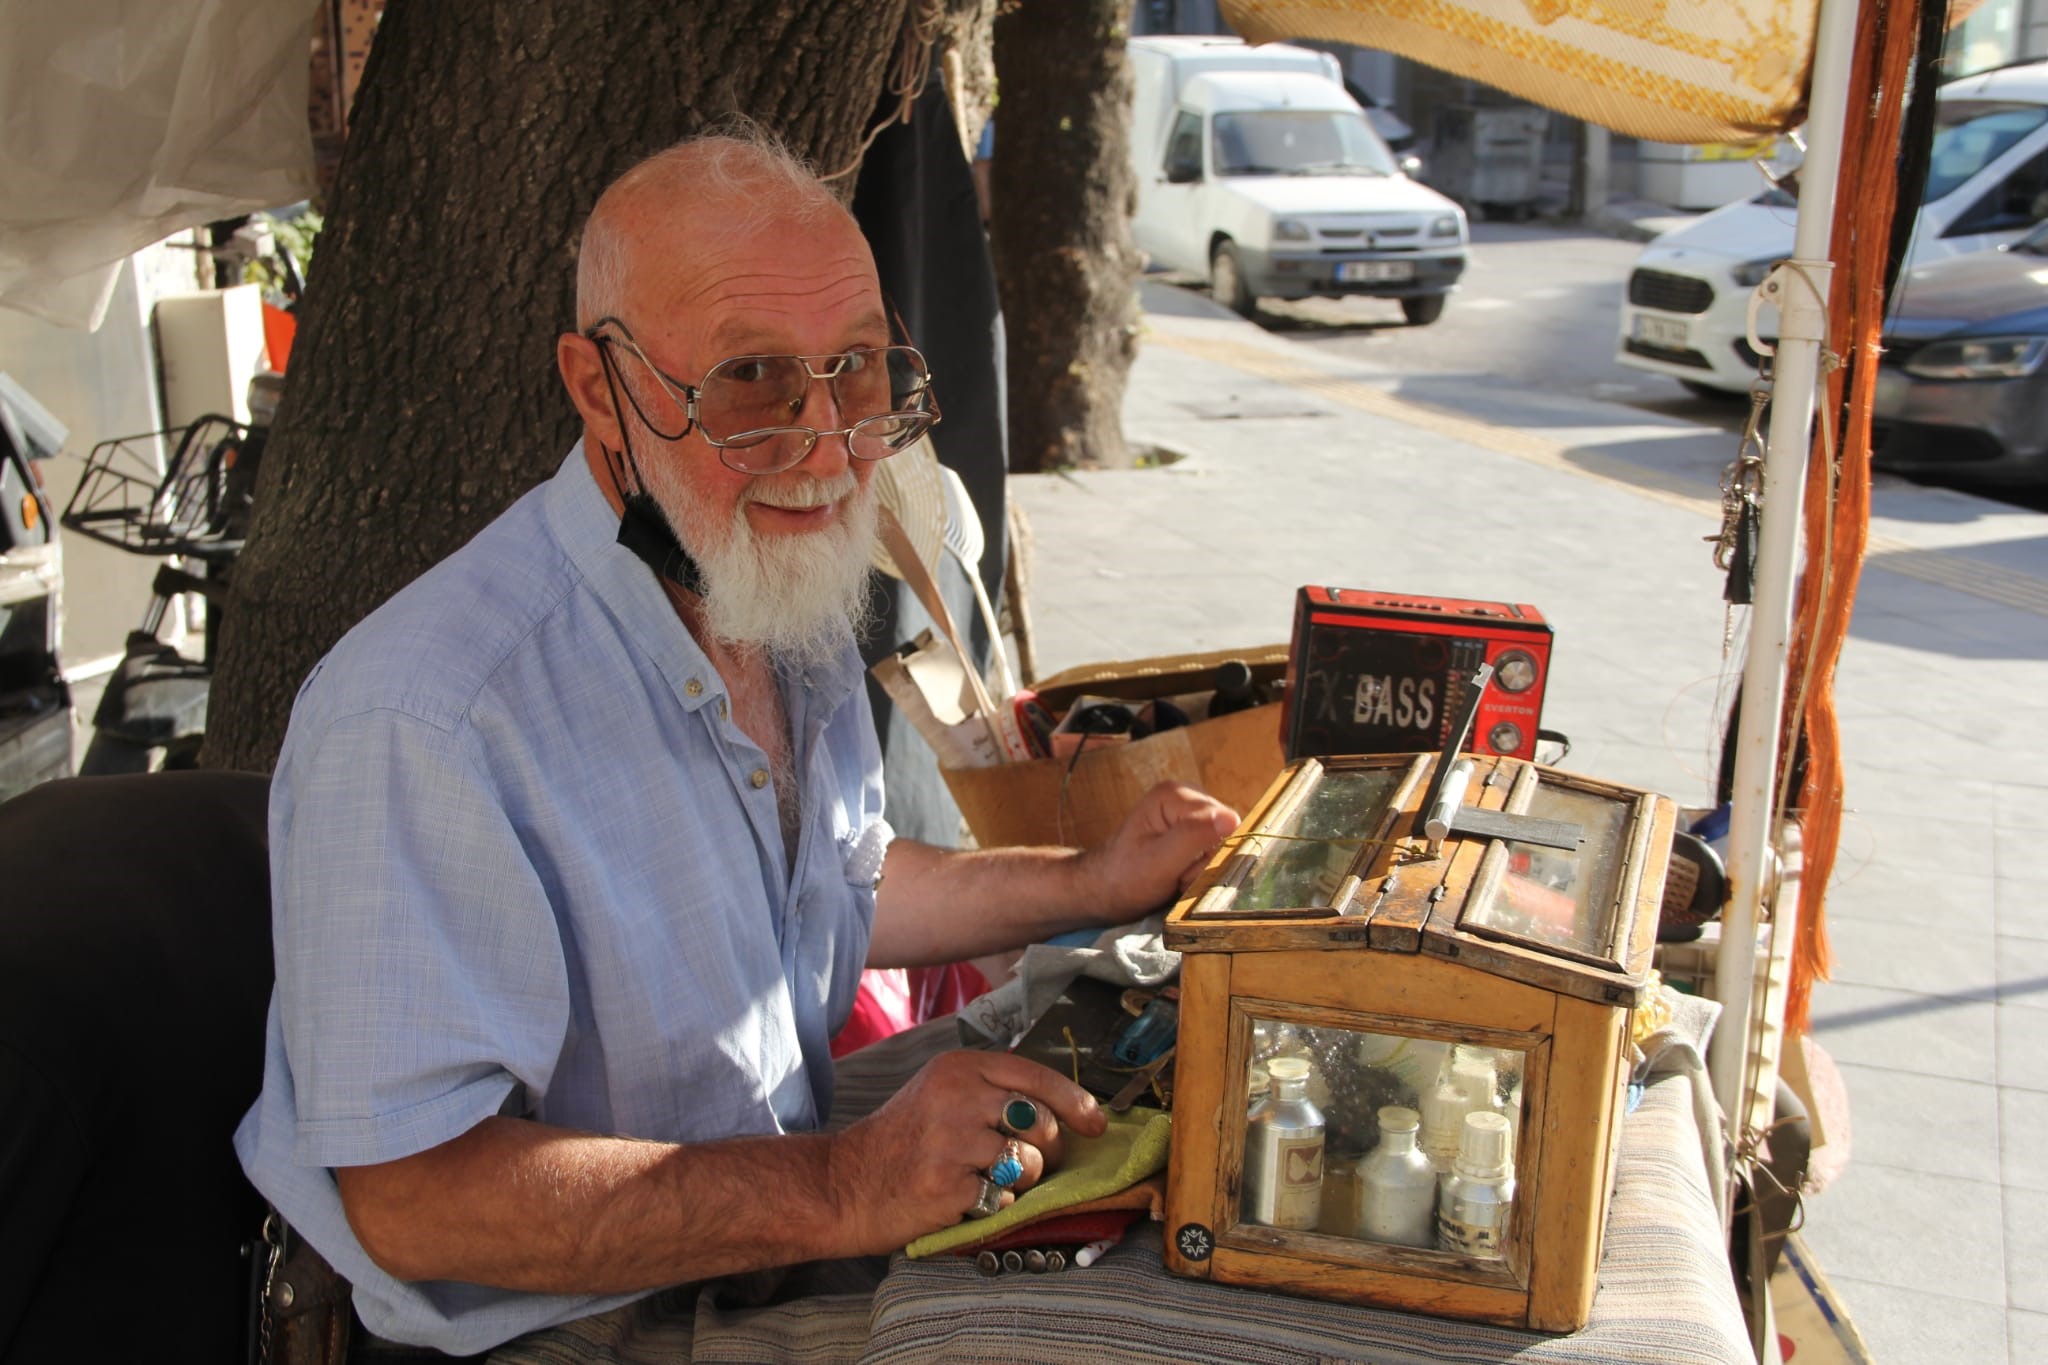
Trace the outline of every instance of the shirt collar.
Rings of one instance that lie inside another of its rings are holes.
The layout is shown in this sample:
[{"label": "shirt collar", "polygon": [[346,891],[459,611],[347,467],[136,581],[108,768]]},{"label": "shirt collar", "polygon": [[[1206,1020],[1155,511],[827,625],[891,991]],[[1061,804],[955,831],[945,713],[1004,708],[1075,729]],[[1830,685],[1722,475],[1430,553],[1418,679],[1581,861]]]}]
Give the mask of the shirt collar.
[{"label": "shirt collar", "polygon": [[[685,628],[651,569],[618,542],[619,518],[605,498],[589,468],[583,442],[579,439],[550,483],[545,499],[548,524],[589,586],[668,679],[684,709],[694,711],[727,694],[724,681],[692,634]],[[850,634],[835,660],[809,670],[795,688],[823,706],[818,715],[827,715],[860,684],[864,668]]]}]

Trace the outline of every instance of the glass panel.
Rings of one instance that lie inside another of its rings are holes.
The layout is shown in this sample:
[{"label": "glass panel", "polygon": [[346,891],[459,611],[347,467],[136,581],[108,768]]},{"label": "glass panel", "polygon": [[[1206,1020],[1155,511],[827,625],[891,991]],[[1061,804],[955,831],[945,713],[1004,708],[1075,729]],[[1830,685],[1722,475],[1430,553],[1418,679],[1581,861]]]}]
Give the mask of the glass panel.
[{"label": "glass panel", "polygon": [[1247,846],[1259,853],[1258,862],[1234,902],[1238,912],[1328,905],[1363,846],[1362,841],[1375,834],[1383,806],[1407,769],[1402,766],[1326,771],[1308,796],[1286,820],[1259,828],[1258,834],[1286,834],[1285,840],[1247,839]]},{"label": "glass panel", "polygon": [[1497,891],[1482,904],[1466,910],[1462,927],[1484,927],[1539,947],[1556,946],[1593,958],[1604,958],[1609,950],[1624,843],[1635,803],[1546,782],[1536,788],[1528,813],[1540,818],[1571,822],[1583,826],[1586,840],[1578,852],[1508,840],[1509,867]]},{"label": "glass panel", "polygon": [[1526,1111],[1521,1050],[1255,1018],[1246,1115],[1240,1217],[1242,1222],[1321,1233],[1363,1242],[1447,1251],[1489,1259],[1503,1256],[1515,1195],[1514,1154]]}]

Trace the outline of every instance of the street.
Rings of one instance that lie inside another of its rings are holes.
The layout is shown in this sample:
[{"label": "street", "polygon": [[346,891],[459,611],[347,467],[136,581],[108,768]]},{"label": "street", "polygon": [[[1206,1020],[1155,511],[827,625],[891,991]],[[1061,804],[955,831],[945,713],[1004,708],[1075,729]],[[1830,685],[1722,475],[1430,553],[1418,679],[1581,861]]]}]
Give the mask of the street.
[{"label": "street", "polygon": [[[1674,380],[1625,367],[1614,359],[1617,321],[1626,280],[1641,245],[1580,228],[1475,222],[1469,267],[1439,322],[1425,327],[1407,327],[1396,302],[1372,298],[1264,300],[1256,320],[1268,333],[1393,373],[1400,396],[1437,407],[1454,391],[1462,398],[1474,384],[1527,392],[1544,400],[1589,399],[1630,408],[1649,417],[1726,431],[1726,458],[1732,460],[1748,408],[1739,394],[1720,399],[1695,397]],[[2048,510],[2048,490],[1964,490],[2035,511]],[[1911,487],[1909,480],[1879,472],[1875,485]]]}]

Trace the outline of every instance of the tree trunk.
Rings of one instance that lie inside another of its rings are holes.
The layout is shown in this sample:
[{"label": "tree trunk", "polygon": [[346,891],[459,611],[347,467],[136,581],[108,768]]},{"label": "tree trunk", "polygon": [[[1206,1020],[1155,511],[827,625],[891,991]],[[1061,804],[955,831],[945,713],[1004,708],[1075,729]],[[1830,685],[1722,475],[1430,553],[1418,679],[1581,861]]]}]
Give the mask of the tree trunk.
[{"label": "tree trunk", "polygon": [[602,187],[632,163],[735,110],[747,112],[829,172],[854,162],[897,46],[907,0],[845,5],[756,0],[680,5],[668,0],[620,0],[564,7],[518,0],[390,0],[375,39],[293,353],[289,385],[258,483],[256,517],[224,619],[205,755],[209,766],[268,770],[274,763],[297,687],[315,662],[356,622],[553,471],[579,432],[553,368],[556,334],[573,326],[576,234]]},{"label": "tree trunk", "polygon": [[1127,0],[1023,0],[997,17],[995,51],[1000,95],[992,179],[992,238],[1008,343],[1008,403],[1012,469],[1027,473],[1068,466],[1122,467],[1130,463],[1120,427],[1121,403],[1136,343],[1138,257],[1129,233],[1135,186],[1129,162],[1131,79],[1125,51]]}]

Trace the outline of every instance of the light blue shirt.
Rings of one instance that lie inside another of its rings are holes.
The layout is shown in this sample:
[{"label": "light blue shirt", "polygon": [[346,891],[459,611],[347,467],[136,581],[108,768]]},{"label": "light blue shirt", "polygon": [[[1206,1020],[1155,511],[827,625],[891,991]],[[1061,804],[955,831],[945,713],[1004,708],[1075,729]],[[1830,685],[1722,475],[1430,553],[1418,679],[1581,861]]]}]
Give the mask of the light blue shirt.
[{"label": "light blue shirt", "polygon": [[802,790],[802,827],[791,873],[766,755],[732,721],[723,680],[679,620],[649,569],[616,543],[617,525],[577,446],[556,475],[349,633],[301,688],[274,781],[270,815],[277,988],[269,1011],[265,1087],[234,1139],[249,1178],[348,1279],[364,1323],[383,1336],[463,1354],[636,1297],[539,1296],[453,1282],[397,1282],[370,1262],[347,1226],[330,1167],[384,1162],[428,1149],[501,1112],[602,1133],[684,1142],[814,1129],[830,1108],[829,1038],[848,1016],[869,942],[874,898],[866,862],[885,833],[878,747],[852,640],[834,666],[784,685]]}]

